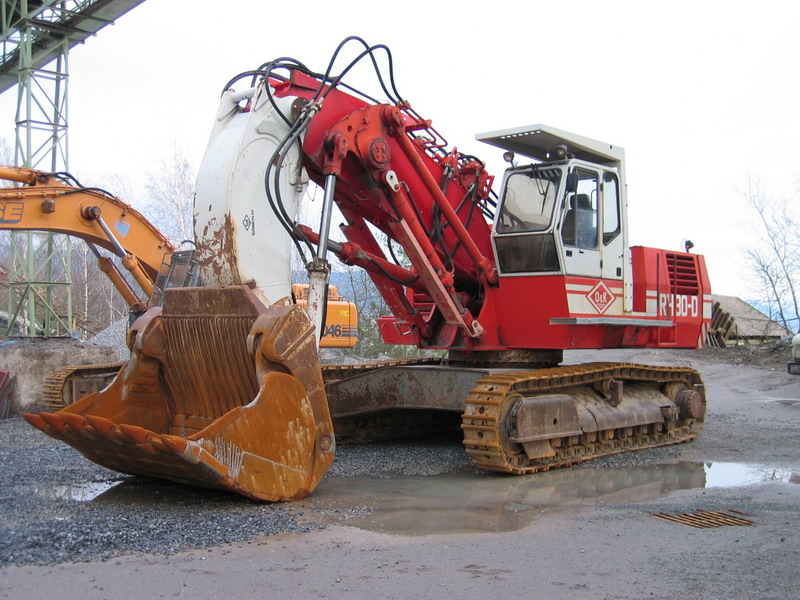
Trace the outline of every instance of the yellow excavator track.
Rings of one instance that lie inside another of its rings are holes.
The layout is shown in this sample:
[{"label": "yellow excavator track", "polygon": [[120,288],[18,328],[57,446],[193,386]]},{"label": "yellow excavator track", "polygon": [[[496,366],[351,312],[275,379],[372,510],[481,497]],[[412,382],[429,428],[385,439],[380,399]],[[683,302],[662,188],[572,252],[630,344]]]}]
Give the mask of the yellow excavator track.
[{"label": "yellow excavator track", "polygon": [[[705,409],[705,396],[702,381],[698,373],[692,369],[676,367],[660,367],[620,363],[593,363],[530,371],[521,371],[492,374],[480,379],[468,397],[462,420],[463,442],[475,465],[482,469],[517,474],[527,474],[567,466],[618,453],[687,442],[695,438],[702,428]],[[549,397],[556,393],[571,396],[582,411],[594,401],[598,407],[608,403],[612,382],[622,382],[628,396],[660,393],[669,401],[677,401],[679,411],[674,420],[665,419],[661,422],[628,425],[564,435],[542,436],[535,443],[548,442],[551,456],[530,456],[523,443],[516,441],[514,407],[523,398]]]},{"label": "yellow excavator track", "polygon": [[64,366],[52,371],[46,376],[43,388],[43,397],[46,408],[50,411],[58,411],[79,400],[83,397],[93,392],[98,392],[108,385],[112,379],[127,362],[74,366]]}]

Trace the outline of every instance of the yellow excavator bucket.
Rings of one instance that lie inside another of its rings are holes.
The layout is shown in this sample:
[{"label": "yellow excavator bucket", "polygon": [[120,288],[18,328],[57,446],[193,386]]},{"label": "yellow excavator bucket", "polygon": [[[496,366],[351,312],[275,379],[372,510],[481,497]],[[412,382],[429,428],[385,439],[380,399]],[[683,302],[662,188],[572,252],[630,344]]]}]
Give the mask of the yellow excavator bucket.
[{"label": "yellow excavator bucket", "polygon": [[264,306],[244,285],[218,288],[172,288],[165,292],[163,308],[153,308],[135,322],[127,337],[132,358],[106,389],[92,394],[56,413],[25,414],[27,421],[49,435],[70,444],[94,462],[114,470],[236,492],[257,500],[277,501],[303,498],[314,489],[334,459],[335,440],[311,323],[303,309],[295,305]]}]

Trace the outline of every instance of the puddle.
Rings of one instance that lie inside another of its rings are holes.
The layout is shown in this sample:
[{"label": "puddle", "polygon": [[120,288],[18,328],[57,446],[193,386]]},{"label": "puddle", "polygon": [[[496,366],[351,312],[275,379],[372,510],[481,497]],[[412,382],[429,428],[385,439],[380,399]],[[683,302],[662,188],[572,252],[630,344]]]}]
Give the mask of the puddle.
[{"label": "puddle", "polygon": [[737,463],[708,463],[704,465],[706,476],[705,488],[730,487],[740,487],[769,482],[777,482],[800,483],[800,474],[796,474],[788,470]]},{"label": "puddle", "polygon": [[94,500],[102,494],[122,483],[121,481],[114,481],[110,482],[89,482],[77,484],[65,485],[60,485],[44,488],[35,488],[34,492],[38,495],[45,498],[52,499],[73,500],[79,502],[86,502]]},{"label": "puddle", "polygon": [[[384,479],[372,477],[326,478],[305,504],[324,509],[365,509],[368,514],[347,519],[344,524],[371,531],[412,536],[446,533],[500,532],[517,530],[527,525],[538,515],[566,506],[594,506],[628,504],[652,500],[683,489],[739,487],[764,483],[800,483],[800,474],[787,470],[748,464],[683,462],[615,469],[583,468],[561,469],[523,477],[486,473],[467,473],[422,477],[399,477]],[[34,493],[45,498],[120,505],[125,504],[186,502],[187,486],[133,477],[121,480],[37,488]],[[211,494],[219,496],[219,501],[235,503],[242,500],[228,493],[205,490],[201,500]]]},{"label": "puddle", "polygon": [[346,520],[344,524],[371,531],[412,536],[445,533],[499,532],[518,530],[532,521],[536,516],[558,507],[627,504],[653,500],[678,490],[704,488],[737,487],[768,482],[800,483],[800,475],[785,470],[733,463],[680,463],[650,465],[624,469],[563,469],[523,477],[505,476],[497,474],[460,474],[431,477],[411,477],[388,479],[364,477],[325,479],[309,501],[316,506],[342,509],[364,507],[371,509],[370,514]]},{"label": "puddle", "polygon": [[768,403],[774,403],[781,404],[785,406],[795,406],[800,405],[800,399],[793,397],[788,397],[760,396],[756,398],[759,402]]}]

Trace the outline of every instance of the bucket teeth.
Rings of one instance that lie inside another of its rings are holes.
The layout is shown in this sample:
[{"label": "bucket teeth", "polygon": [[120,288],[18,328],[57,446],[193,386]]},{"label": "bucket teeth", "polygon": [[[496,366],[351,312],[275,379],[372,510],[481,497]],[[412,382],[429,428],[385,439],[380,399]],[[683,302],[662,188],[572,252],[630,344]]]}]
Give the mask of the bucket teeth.
[{"label": "bucket teeth", "polygon": [[60,417],[66,426],[70,427],[75,430],[83,430],[86,420],[83,416],[77,414],[71,413],[60,413],[58,416]]},{"label": "bucket teeth", "polygon": [[119,427],[122,433],[135,443],[140,444],[146,444],[151,433],[142,427],[126,424],[120,424]]},{"label": "bucket teeth", "polygon": [[86,415],[86,422],[98,432],[104,435],[109,436],[115,427],[114,423],[107,419],[100,417],[90,415]]},{"label": "bucket teeth", "polygon": [[28,413],[22,413],[25,420],[34,427],[46,433],[47,427],[46,421],[42,418],[40,414]]},{"label": "bucket teeth", "polygon": [[166,434],[161,436],[161,440],[164,446],[176,454],[180,455],[184,454],[190,443],[185,438],[181,438],[177,436],[167,435]]},{"label": "bucket teeth", "polygon": [[63,419],[58,415],[50,413],[40,413],[39,415],[49,428],[51,428],[56,431],[62,431],[65,427],[65,423]]}]

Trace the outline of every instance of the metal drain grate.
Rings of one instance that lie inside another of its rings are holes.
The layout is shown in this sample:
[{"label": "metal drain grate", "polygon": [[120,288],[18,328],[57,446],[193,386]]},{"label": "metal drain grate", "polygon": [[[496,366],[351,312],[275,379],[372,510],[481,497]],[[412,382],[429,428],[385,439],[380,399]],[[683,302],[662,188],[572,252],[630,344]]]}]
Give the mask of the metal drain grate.
[{"label": "metal drain grate", "polygon": [[752,516],[747,513],[733,509],[726,509],[726,511],[713,511],[699,510],[693,513],[684,513],[673,515],[662,513],[650,513],[650,515],[658,518],[688,525],[699,528],[712,528],[724,526],[735,526],[756,525],[753,521],[743,518],[737,515]]}]

